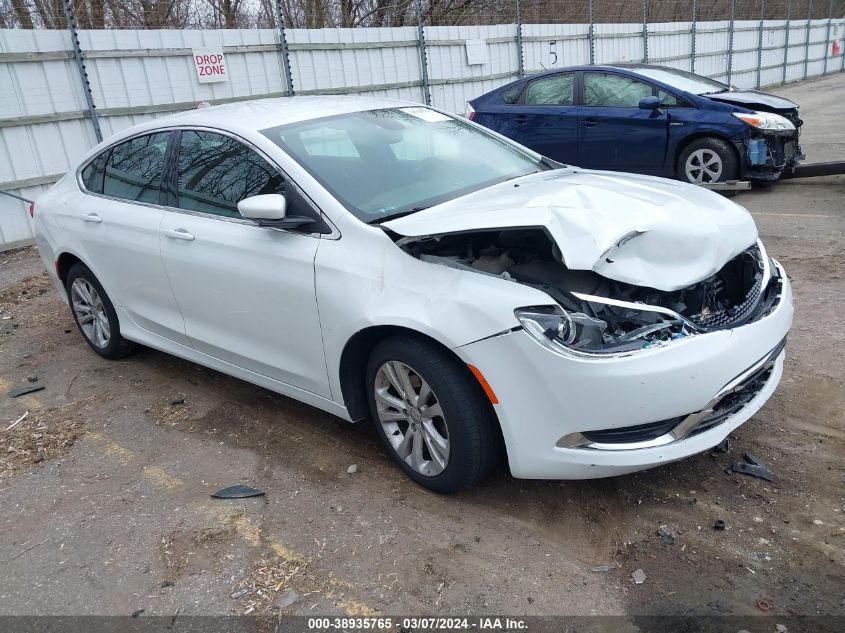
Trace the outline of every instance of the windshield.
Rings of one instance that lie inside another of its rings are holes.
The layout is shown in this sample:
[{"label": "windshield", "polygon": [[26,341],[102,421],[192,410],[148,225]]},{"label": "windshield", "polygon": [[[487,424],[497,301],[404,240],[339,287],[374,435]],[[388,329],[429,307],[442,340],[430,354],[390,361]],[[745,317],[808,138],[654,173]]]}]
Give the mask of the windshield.
[{"label": "windshield", "polygon": [[364,222],[373,222],[419,210],[489,186],[510,179],[547,169],[538,156],[504,142],[460,119],[423,107],[412,106],[350,113],[271,128],[261,132],[288,153],[355,215]]},{"label": "windshield", "polygon": [[635,73],[647,78],[662,82],[677,89],[694,94],[704,94],[729,91],[731,87],[720,82],[684,71],[672,68],[642,67],[631,68]]}]

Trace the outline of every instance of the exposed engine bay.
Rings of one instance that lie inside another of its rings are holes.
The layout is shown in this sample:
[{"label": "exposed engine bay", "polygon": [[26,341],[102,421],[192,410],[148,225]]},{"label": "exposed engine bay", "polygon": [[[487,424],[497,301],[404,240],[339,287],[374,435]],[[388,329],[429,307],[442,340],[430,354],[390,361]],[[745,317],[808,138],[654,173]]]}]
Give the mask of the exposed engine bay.
[{"label": "exposed engine bay", "polygon": [[471,232],[418,238],[400,238],[397,243],[408,253],[426,262],[498,277],[537,288],[552,297],[559,306],[539,306],[518,311],[517,317],[535,336],[543,335],[553,347],[589,354],[623,353],[663,344],[691,335],[737,327],[761,318],[773,309],[780,295],[779,274],[759,241],[729,261],[714,275],[688,287],[674,291],[664,291],[608,279],[593,271],[568,269],[555,242],[542,227]]}]

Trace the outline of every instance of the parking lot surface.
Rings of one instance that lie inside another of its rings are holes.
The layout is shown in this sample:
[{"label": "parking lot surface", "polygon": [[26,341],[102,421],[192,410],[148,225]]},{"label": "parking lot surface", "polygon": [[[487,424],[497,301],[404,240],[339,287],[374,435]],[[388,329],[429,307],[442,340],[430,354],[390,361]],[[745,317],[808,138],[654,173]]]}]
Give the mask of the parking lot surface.
[{"label": "parking lot surface", "polygon": [[[796,319],[789,341],[784,379],[770,403],[732,435],[727,452],[714,451],[640,474],[594,481],[555,482],[514,480],[504,470],[474,489],[452,496],[438,496],[417,487],[390,463],[375,435],[317,410],[230,377],[146,348],[120,363],[102,360],[87,348],[31,248],[0,256],[0,614],[176,614],[292,613],[297,614],[639,614],[845,614],[845,264],[845,176],[784,182],[740,194],[734,199],[752,212],[769,252],[784,264],[794,283]],[[801,138],[808,162],[845,159],[845,74],[773,90],[800,103],[805,125]],[[772,483],[727,471],[748,451],[775,472]],[[264,497],[233,501],[210,498],[212,491],[242,483],[264,490]],[[16,398],[6,396],[10,388],[43,384],[44,390]],[[637,569],[646,575],[642,585],[631,580]]]}]

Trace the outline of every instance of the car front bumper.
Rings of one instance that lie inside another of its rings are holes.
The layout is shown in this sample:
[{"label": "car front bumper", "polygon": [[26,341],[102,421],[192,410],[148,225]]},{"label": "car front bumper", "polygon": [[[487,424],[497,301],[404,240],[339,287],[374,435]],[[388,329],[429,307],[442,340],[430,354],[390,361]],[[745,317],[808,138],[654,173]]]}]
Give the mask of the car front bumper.
[{"label": "car front bumper", "polygon": [[[782,373],[785,354],[782,347],[793,317],[792,293],[788,280],[781,268],[782,286],[780,302],[769,315],[741,327],[688,337],[663,347],[626,357],[586,359],[563,356],[545,348],[522,329],[479,341],[455,349],[463,359],[481,371],[498,399],[496,410],[502,429],[512,474],[519,478],[582,479],[620,475],[675,461],[710,449],[757,412],[775,390]],[[599,442],[577,442],[579,434],[645,425],[704,412],[735,383],[768,360],[767,373],[755,387],[754,396],[706,430],[648,443],[606,446]]]},{"label": "car front bumper", "polygon": [[[765,134],[756,137],[744,139],[737,145],[737,151],[742,158],[741,163],[741,178],[746,179],[765,181],[771,181],[779,179],[784,170],[794,167],[799,161],[804,159],[799,140],[799,130],[790,136]],[[766,158],[762,161],[751,159],[755,152],[751,151],[750,146],[756,143],[760,143]]]}]

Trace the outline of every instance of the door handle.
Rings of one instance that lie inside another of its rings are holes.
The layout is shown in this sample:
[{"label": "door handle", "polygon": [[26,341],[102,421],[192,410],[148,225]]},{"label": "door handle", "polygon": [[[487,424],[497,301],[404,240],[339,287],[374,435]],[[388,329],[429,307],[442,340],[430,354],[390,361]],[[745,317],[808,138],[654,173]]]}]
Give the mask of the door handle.
[{"label": "door handle", "polygon": [[81,217],[82,220],[89,223],[100,223],[103,221],[101,217],[95,213],[89,213]]},{"label": "door handle", "polygon": [[164,231],[164,235],[172,239],[176,239],[189,241],[193,241],[195,238],[195,236],[184,229],[178,228],[180,229],[169,229]]},{"label": "door handle", "polygon": [[517,123],[518,122],[524,122],[528,120],[528,115],[522,114],[521,115],[517,115],[515,119]]},{"label": "door handle", "polygon": [[599,119],[594,117],[588,117],[581,122],[582,125],[586,127],[592,127],[598,124],[599,123]]}]

